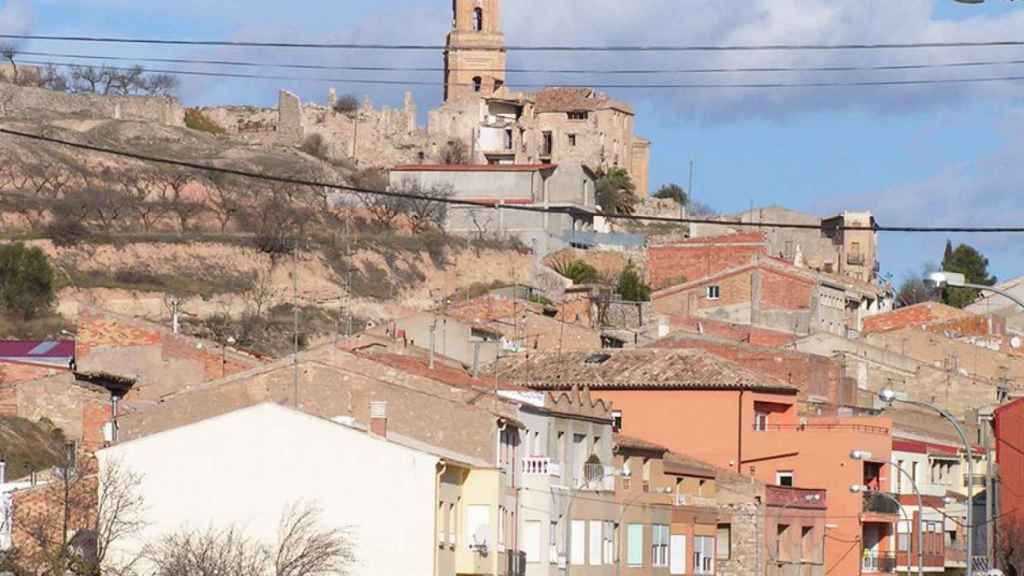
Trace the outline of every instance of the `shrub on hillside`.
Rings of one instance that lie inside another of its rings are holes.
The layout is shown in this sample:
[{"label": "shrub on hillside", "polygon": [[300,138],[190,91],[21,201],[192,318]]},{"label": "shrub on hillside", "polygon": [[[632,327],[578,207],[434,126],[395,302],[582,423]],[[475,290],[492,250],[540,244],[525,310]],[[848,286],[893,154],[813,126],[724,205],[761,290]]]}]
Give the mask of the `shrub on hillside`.
[{"label": "shrub on hillside", "polygon": [[322,135],[318,133],[314,133],[307,136],[300,147],[302,151],[314,157],[324,160],[328,158],[329,154],[329,147],[326,141]]},{"label": "shrub on hillside", "polygon": [[353,115],[359,110],[359,103],[356,97],[352,95],[346,95],[339,97],[334,106],[334,111],[341,114]]},{"label": "shrub on hillside", "polygon": [[185,112],[185,124],[188,128],[199,131],[205,132],[216,135],[225,134],[225,129],[202,113],[202,112],[196,109],[187,109]]},{"label": "shrub on hillside", "polygon": [[0,246],[0,309],[7,314],[18,314],[27,321],[49,310],[55,299],[54,272],[46,254],[38,247],[28,248],[20,243]]},{"label": "shrub on hillside", "polygon": [[593,266],[581,260],[574,260],[562,259],[553,263],[553,267],[556,272],[566,278],[572,280],[574,284],[587,284],[598,283],[600,280],[600,275],[597,269]]},{"label": "shrub on hillside", "polygon": [[633,263],[629,262],[620,274],[618,279],[617,292],[624,301],[631,302],[648,302],[651,298],[651,287],[644,283]]}]

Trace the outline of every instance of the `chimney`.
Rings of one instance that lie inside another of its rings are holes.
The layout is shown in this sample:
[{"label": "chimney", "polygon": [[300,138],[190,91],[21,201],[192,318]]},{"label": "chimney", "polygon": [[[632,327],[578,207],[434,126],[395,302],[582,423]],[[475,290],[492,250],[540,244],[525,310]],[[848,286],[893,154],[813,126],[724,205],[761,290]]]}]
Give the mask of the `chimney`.
[{"label": "chimney", "polygon": [[387,401],[371,401],[370,406],[370,432],[374,435],[387,438]]}]

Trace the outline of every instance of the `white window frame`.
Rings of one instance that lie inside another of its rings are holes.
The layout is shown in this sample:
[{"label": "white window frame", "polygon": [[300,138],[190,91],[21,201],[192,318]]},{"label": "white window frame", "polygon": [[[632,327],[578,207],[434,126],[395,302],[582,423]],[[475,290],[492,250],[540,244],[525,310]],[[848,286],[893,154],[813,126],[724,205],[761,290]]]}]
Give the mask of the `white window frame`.
[{"label": "white window frame", "polygon": [[[727,560],[731,559],[731,540],[732,535],[731,524],[724,523],[717,526],[716,537],[716,560]],[[725,534],[725,539],[722,538],[723,530]],[[725,548],[723,556],[723,544]]]},{"label": "white window frame", "polygon": [[541,529],[541,522],[538,520],[528,520],[524,522],[523,547],[523,552],[525,553],[527,563],[539,563],[541,559],[542,534]]},{"label": "white window frame", "polygon": [[768,425],[768,413],[763,411],[756,411],[754,418],[754,426],[753,428],[755,432],[763,432],[767,431]]},{"label": "white window frame", "polygon": [[706,287],[706,296],[707,300],[718,301],[721,297],[721,285],[710,285]]},{"label": "white window frame", "polygon": [[715,572],[715,542],[713,537],[703,536],[694,536],[694,574],[703,575],[713,575]]},{"label": "white window frame", "polygon": [[588,541],[589,551],[588,555],[589,565],[594,566],[601,566],[603,553],[603,522],[592,520],[588,522],[589,536]]},{"label": "white window frame", "polygon": [[[627,565],[631,567],[642,567],[644,563],[645,550],[644,545],[644,524],[632,523],[627,525]],[[634,542],[636,542],[636,546],[634,549]]]},{"label": "white window frame", "polygon": [[788,470],[783,471],[776,471],[776,486],[787,486],[782,483],[783,478],[788,478],[790,482],[789,487],[795,487],[795,476],[794,471]]},{"label": "white window frame", "polygon": [[667,568],[669,565],[669,552],[670,530],[668,525],[660,524],[654,524],[652,527],[651,550],[651,566],[654,568]]}]

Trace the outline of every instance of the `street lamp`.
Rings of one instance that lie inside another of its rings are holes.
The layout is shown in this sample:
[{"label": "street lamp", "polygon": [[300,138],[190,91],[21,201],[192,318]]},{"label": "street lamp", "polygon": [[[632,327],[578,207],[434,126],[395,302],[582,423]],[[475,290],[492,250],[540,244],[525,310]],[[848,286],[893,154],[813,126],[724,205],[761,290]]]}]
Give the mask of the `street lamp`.
[{"label": "street lamp", "polygon": [[[1004,290],[990,286],[968,283],[964,274],[947,271],[940,271],[929,275],[924,279],[927,283],[932,284],[939,288],[946,286],[952,287],[967,288],[994,293],[998,295],[1003,296],[1022,308],[1024,308],[1024,301],[1010,293]],[[967,2],[970,3],[980,3],[978,2]]]},{"label": "street lamp", "polygon": [[[917,486],[915,478],[896,463],[890,462],[890,465],[909,480],[918,501],[917,534],[918,538],[918,572],[919,576],[923,576],[924,543],[923,520],[924,507],[923,506],[923,499]],[[852,493],[875,494],[879,494],[895,502],[902,512],[902,504],[895,498],[884,492],[871,490],[869,487],[862,485],[852,485],[850,489]],[[866,461],[871,460],[872,456],[870,452],[858,450],[853,450],[850,455],[852,460]],[[908,552],[908,565],[910,564],[909,551]]]},{"label": "street lamp", "polygon": [[[967,516],[967,563],[966,576],[973,576],[974,572],[973,565],[974,550],[973,545],[974,517],[973,513],[974,495],[974,456],[973,449],[962,427],[953,415],[940,407],[924,402],[902,398],[898,398],[894,390],[887,388],[879,392],[879,398],[883,400],[886,404],[891,405],[896,402],[924,408],[935,412],[952,424],[963,443],[967,458],[969,482],[967,488],[968,495]],[[932,275],[934,279],[937,276],[950,273],[939,273]],[[967,287],[971,285],[963,284]]]}]

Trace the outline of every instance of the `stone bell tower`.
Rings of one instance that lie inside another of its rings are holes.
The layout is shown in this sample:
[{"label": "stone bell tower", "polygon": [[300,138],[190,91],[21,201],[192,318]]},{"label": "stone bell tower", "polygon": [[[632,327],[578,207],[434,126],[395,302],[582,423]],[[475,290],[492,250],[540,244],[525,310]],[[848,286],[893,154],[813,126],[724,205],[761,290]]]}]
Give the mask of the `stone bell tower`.
[{"label": "stone bell tower", "polygon": [[490,96],[505,83],[507,58],[504,37],[500,27],[500,0],[453,0],[453,27],[448,36],[445,58],[445,101],[477,96]]}]

